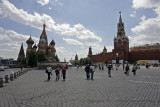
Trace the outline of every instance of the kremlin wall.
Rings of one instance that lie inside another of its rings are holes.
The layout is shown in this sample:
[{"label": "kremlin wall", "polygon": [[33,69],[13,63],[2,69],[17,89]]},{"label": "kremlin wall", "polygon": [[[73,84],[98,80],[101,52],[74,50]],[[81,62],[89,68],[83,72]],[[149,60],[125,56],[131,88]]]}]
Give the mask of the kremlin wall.
[{"label": "kremlin wall", "polygon": [[129,50],[129,38],[125,35],[125,31],[124,24],[122,20],[121,13],[120,14],[119,21],[117,25],[117,37],[114,38],[114,50],[113,48],[112,52],[107,52],[107,50],[105,46],[103,50],[100,54],[93,55],[92,53],[92,49],[93,48],[89,47],[88,57],[90,57],[93,63],[94,62],[104,62],[106,61],[111,63],[113,60],[117,63],[119,63],[119,61],[124,62],[122,63],[129,62],[134,62],[140,60],[159,60],[160,62],[160,44],[158,43],[157,43],[153,45],[149,45],[149,44],[141,46],[133,47],[132,46]]}]

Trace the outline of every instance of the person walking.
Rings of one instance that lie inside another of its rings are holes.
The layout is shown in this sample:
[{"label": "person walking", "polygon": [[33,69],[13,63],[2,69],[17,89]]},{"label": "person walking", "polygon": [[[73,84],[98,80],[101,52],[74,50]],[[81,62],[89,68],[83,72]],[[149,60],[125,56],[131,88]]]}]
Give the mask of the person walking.
[{"label": "person walking", "polygon": [[66,73],[67,69],[65,65],[62,69],[63,81],[65,81],[66,77]]},{"label": "person walking", "polygon": [[135,77],[136,73],[137,68],[135,64],[132,69],[132,71]]},{"label": "person walking", "polygon": [[102,65],[102,72],[104,69],[104,65]]},{"label": "person walking", "polygon": [[60,67],[58,63],[56,70],[55,69],[56,77],[56,81],[59,81],[60,77]]},{"label": "person walking", "polygon": [[52,69],[50,65],[48,65],[47,69],[46,67],[46,72],[48,75],[48,80],[46,81],[48,81],[52,78],[50,77],[52,74]]},{"label": "person walking", "polygon": [[91,65],[90,67],[91,79],[91,80],[95,80],[93,79],[94,75],[95,69],[94,65]]},{"label": "person walking", "polygon": [[123,66],[123,72],[125,68],[125,67],[124,63]]},{"label": "person walking", "polygon": [[87,80],[91,79],[90,78],[90,74],[88,73],[90,73],[90,69],[89,65],[86,65],[85,69]]},{"label": "person walking", "polygon": [[108,77],[111,77],[111,71],[112,65],[110,65],[112,64],[108,65],[107,69],[108,67]]},{"label": "person walking", "polygon": [[101,65],[99,63],[99,70],[101,70]]},{"label": "person walking", "polygon": [[129,75],[129,67],[127,63],[125,70],[127,71],[125,73],[128,77]]}]

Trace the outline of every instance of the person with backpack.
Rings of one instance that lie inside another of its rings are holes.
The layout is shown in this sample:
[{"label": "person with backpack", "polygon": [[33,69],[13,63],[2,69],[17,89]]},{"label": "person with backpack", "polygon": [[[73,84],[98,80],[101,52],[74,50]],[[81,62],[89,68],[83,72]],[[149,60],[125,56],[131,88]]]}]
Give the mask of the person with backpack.
[{"label": "person with backpack", "polygon": [[85,69],[87,80],[91,79],[90,78],[90,74],[88,73],[90,73],[90,69],[89,65],[86,65]]},{"label": "person with backpack", "polygon": [[56,70],[55,69],[56,77],[56,81],[59,81],[60,77],[60,67],[58,63]]},{"label": "person with backpack", "polygon": [[136,73],[137,68],[135,64],[132,69],[132,71],[135,77]]},{"label": "person with backpack", "polygon": [[50,65],[48,65],[47,69],[46,67],[46,72],[48,76],[47,82],[48,81],[52,78],[50,77],[52,74],[52,69]]},{"label": "person with backpack", "polygon": [[62,69],[63,81],[65,81],[66,77],[66,73],[67,69],[65,65]]},{"label": "person with backpack", "polygon": [[95,80],[93,79],[94,75],[95,69],[94,65],[91,65],[90,67],[91,79],[91,80]]}]

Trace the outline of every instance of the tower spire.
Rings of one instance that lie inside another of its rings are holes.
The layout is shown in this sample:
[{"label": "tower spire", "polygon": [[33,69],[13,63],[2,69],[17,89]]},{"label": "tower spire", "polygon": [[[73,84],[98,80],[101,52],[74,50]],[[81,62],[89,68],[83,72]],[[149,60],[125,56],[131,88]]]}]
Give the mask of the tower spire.
[{"label": "tower spire", "polygon": [[119,12],[120,16],[119,19],[119,23],[122,24],[123,23],[122,20],[121,15],[121,11]]}]

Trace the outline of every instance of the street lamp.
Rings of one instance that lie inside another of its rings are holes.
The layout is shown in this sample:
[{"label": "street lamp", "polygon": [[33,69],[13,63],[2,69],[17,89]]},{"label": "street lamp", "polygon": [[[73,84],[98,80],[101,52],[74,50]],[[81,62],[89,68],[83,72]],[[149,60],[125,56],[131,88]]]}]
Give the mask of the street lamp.
[{"label": "street lamp", "polygon": [[119,64],[119,60],[118,53],[116,53],[116,64]]}]

